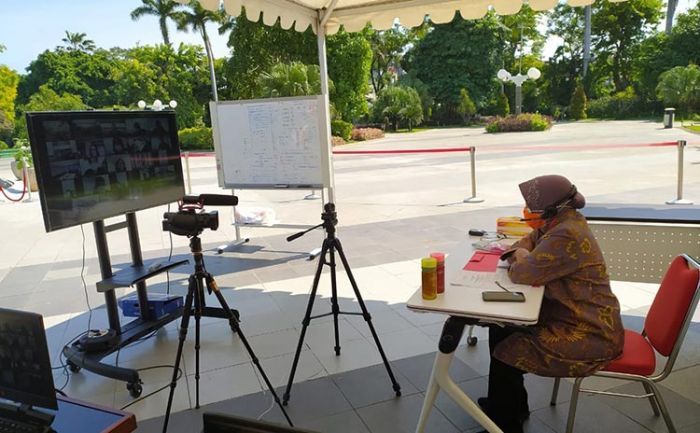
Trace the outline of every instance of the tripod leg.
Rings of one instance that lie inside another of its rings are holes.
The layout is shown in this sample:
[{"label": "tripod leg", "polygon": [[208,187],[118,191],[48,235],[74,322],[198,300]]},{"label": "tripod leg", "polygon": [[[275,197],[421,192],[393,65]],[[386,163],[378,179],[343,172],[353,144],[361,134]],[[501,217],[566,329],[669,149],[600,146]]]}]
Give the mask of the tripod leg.
[{"label": "tripod leg", "polygon": [[229,307],[225,299],[221,293],[213,277],[209,274],[207,274],[206,280],[209,287],[217,298],[221,306],[228,316],[229,322],[234,328],[234,332],[238,335],[240,339],[250,356],[252,361],[256,366],[268,388],[273,396],[274,400],[283,413],[289,425],[292,427],[294,426],[282,404],[273,386],[269,380],[253,350],[240,328],[238,321]]},{"label": "tripod leg", "polygon": [[170,390],[162,432],[166,433],[172,407],[172,403],[177,382],[180,363],[182,355],[184,343],[186,338],[193,301],[193,297],[195,289],[196,283],[194,276],[191,276],[189,282],[189,286],[185,301],[179,332],[179,340],[170,388]]},{"label": "tripod leg", "polygon": [[201,277],[197,277],[195,282],[196,292],[194,296],[194,307],[195,329],[195,397],[196,395],[195,404],[195,408],[199,410],[199,398],[200,394],[199,392],[200,370],[200,339],[201,335],[200,326],[203,304],[203,290]]},{"label": "tripod leg", "polygon": [[330,262],[331,284],[332,295],[331,298],[333,319],[334,321],[334,330],[335,346],[334,348],[336,356],[340,355],[339,329],[338,322],[339,311],[340,311],[338,303],[337,288],[336,268],[335,253],[333,245],[332,243],[329,249]]},{"label": "tripod leg", "polygon": [[312,286],[312,288],[304,317],[302,321],[302,328],[289,377],[286,389],[283,395],[283,404],[286,405],[289,400],[292,386],[304,340],[306,331],[311,319],[310,319],[313,309],[316,294],[326,256],[328,249],[328,244],[326,240],[324,240]]},{"label": "tripod leg", "polygon": [[338,253],[348,277],[350,281],[359,304],[362,311],[363,317],[367,324],[370,330],[377,347],[391,380],[396,396],[401,396],[400,386],[396,380],[375,329],[372,323],[370,314],[367,309],[360,292],[351,270],[343,251],[341,243],[339,239],[335,238],[334,242],[334,246]]}]

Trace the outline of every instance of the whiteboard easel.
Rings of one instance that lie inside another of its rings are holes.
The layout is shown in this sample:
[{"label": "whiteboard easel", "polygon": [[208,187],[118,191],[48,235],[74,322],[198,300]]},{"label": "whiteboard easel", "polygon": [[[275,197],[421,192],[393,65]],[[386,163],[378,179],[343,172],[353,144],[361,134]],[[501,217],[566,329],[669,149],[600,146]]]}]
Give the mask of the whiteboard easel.
[{"label": "whiteboard easel", "polygon": [[[258,100],[210,102],[210,107],[219,187],[224,188],[239,189],[322,189],[331,184],[331,165],[327,140],[328,129],[323,115],[325,96],[313,96],[263,99]],[[241,240],[240,227],[233,217],[236,228],[236,244],[247,242],[247,238]],[[278,228],[309,228],[301,225],[274,225]],[[217,251],[222,252],[226,246],[220,246]],[[271,227],[259,225],[247,225],[258,227]]]}]

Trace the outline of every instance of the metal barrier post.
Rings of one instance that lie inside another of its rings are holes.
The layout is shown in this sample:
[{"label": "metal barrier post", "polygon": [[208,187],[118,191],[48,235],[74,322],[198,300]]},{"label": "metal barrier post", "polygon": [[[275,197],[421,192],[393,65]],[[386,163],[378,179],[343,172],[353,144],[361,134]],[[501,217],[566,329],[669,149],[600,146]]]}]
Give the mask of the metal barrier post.
[{"label": "metal barrier post", "polygon": [[678,140],[677,143],[678,154],[677,183],[677,198],[673,200],[666,201],[666,204],[673,205],[691,205],[694,203],[689,200],[683,199],[683,177],[684,155],[684,149],[687,144],[686,140]]},{"label": "metal barrier post", "polygon": [[484,201],[484,199],[478,198],[476,194],[476,178],[475,155],[476,148],[472,145],[469,149],[470,158],[471,176],[471,189],[472,193],[471,197],[466,198],[462,201],[465,203],[479,203]]},{"label": "metal barrier post", "polygon": [[23,175],[24,179],[25,187],[27,191],[27,198],[24,202],[31,202],[32,200],[31,187],[31,182],[29,176],[28,164],[26,156],[22,158],[23,168]]},{"label": "metal barrier post", "polygon": [[187,181],[187,193],[188,195],[192,194],[191,178],[189,160],[190,153],[191,152],[188,151],[184,152],[185,165]]}]

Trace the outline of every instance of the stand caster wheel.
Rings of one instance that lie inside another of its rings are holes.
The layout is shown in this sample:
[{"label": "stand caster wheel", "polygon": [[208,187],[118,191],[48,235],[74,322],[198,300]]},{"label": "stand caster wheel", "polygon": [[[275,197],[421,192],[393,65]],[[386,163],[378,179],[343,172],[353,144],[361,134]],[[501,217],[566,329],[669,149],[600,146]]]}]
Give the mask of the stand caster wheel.
[{"label": "stand caster wheel", "polygon": [[135,383],[127,383],[126,387],[129,392],[130,396],[133,398],[137,398],[141,396],[143,389],[141,383],[137,382]]},{"label": "stand caster wheel", "polygon": [[73,373],[78,373],[81,369],[81,367],[77,365],[70,361],[67,361],[67,366],[70,372],[71,371]]},{"label": "stand caster wheel", "polygon": [[467,342],[468,346],[476,346],[477,342],[478,342],[478,338],[476,336],[472,336],[467,338]]}]

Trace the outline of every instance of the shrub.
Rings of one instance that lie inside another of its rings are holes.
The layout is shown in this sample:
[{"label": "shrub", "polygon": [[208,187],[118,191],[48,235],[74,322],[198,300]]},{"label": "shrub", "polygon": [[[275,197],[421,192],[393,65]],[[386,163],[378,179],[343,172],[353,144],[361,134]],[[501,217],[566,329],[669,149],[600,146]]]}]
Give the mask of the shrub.
[{"label": "shrub", "polygon": [[346,144],[345,140],[341,137],[336,136],[332,136],[331,138],[331,142],[332,146],[342,145]]},{"label": "shrub", "polygon": [[640,99],[635,93],[631,86],[626,89],[613,95],[603,97],[590,101],[588,111],[589,117],[601,118],[620,119],[632,117],[639,113]]},{"label": "shrub", "polygon": [[373,106],[374,118],[378,120],[388,119],[385,123],[391,122],[394,130],[397,130],[400,122],[407,122],[410,131],[413,125],[417,125],[421,123],[423,119],[423,111],[420,97],[415,89],[408,87],[394,86],[390,86],[381,90]]},{"label": "shrub", "polygon": [[384,137],[384,133],[381,129],[375,128],[353,128],[351,135],[351,139],[355,141],[363,141],[375,139],[382,138]]},{"label": "shrub", "polygon": [[213,137],[211,128],[205,127],[194,127],[192,128],[186,128],[178,131],[178,135],[181,149],[186,150],[213,150]]},{"label": "shrub", "polygon": [[498,116],[505,117],[509,115],[510,113],[509,101],[505,93],[501,92],[497,98],[496,102],[495,113]]},{"label": "shrub", "polygon": [[5,150],[9,149],[9,145],[5,142],[6,141],[0,140],[0,150]]},{"label": "shrub", "polygon": [[353,127],[351,123],[343,121],[343,120],[338,119],[331,122],[331,132],[332,136],[342,137],[344,141],[350,140]]},{"label": "shrub", "polygon": [[467,89],[463,88],[460,91],[459,103],[457,109],[458,113],[463,117],[465,123],[468,123],[474,114],[476,114],[476,107],[469,94]]},{"label": "shrub", "polygon": [[587,100],[585,92],[582,83],[578,82],[575,89],[570,101],[569,113],[569,117],[576,120],[581,119],[585,119],[587,116]]},{"label": "shrub", "polygon": [[498,117],[486,126],[487,133],[506,132],[539,131],[543,131],[548,129],[551,127],[552,123],[551,117],[542,115],[537,113],[526,113],[515,116],[503,117]]}]

